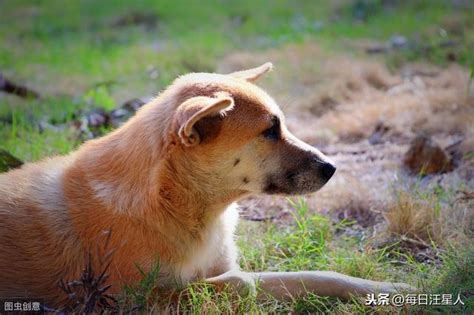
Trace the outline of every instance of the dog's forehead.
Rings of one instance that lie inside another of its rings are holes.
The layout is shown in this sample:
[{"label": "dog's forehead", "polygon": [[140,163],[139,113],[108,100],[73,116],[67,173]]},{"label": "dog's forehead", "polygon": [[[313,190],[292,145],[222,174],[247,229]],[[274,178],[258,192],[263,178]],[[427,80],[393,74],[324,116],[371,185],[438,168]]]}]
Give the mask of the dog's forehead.
[{"label": "dog's forehead", "polygon": [[236,100],[237,105],[246,106],[258,107],[261,111],[269,113],[273,115],[282,116],[281,110],[273,98],[262,89],[256,85],[239,78],[235,78],[229,75],[206,73],[192,73],[179,78],[175,84],[179,89],[181,94],[185,94],[185,98],[199,95],[206,96],[212,96],[222,92],[227,93]]}]

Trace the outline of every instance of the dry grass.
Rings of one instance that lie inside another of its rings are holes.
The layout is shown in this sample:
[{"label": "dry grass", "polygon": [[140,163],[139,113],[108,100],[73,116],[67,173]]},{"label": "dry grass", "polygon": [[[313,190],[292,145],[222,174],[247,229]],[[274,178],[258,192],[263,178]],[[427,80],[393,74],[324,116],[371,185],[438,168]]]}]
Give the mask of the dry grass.
[{"label": "dry grass", "polygon": [[427,242],[434,240],[441,240],[445,234],[444,227],[442,223],[440,209],[434,200],[423,200],[405,191],[398,192],[396,201],[388,207],[388,211],[384,214],[388,224],[388,229],[390,232],[400,236],[405,236],[410,238]]},{"label": "dry grass", "polygon": [[311,143],[334,143],[347,139],[359,139],[369,136],[379,121],[389,122],[391,127],[401,134],[410,135],[420,132],[450,134],[466,134],[473,135],[471,126],[474,122],[474,97],[467,94],[468,71],[456,65],[451,65],[444,69],[432,66],[415,64],[407,66],[392,74],[385,65],[376,59],[361,58],[355,59],[354,56],[330,55],[313,43],[305,43],[297,45],[290,45],[285,48],[257,53],[236,53],[225,58],[217,71],[227,72],[252,66],[271,60],[275,65],[275,72],[261,83],[278,101],[287,115],[289,128],[298,136]]},{"label": "dry grass", "polygon": [[417,247],[438,247],[445,248],[451,246],[451,244],[469,244],[472,240],[474,233],[474,226],[473,222],[474,214],[474,200],[471,192],[460,190],[456,193],[446,191],[439,187],[433,190],[425,189],[423,192],[414,187],[410,190],[398,190],[396,194],[396,198],[389,203],[385,212],[384,216],[387,222],[387,231],[391,234],[397,236],[400,240],[410,242]]}]

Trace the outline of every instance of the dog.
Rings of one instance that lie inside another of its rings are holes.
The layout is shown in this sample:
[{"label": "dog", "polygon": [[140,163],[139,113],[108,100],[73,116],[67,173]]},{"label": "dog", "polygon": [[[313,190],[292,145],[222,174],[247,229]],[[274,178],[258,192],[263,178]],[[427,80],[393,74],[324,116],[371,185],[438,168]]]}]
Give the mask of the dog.
[{"label": "dog", "polygon": [[258,67],[225,75],[210,73],[191,73],[178,78],[156,98],[144,106],[122,126],[103,137],[86,142],[77,150],[66,156],[53,157],[12,170],[0,177],[0,296],[40,297],[51,306],[65,303],[65,294],[58,286],[58,280],[79,278],[92,250],[108,230],[108,246],[114,249],[107,272],[112,293],[118,293],[123,286],[137,283],[142,277],[139,269],[150,270],[158,258],[160,267],[158,281],[165,286],[183,285],[201,279],[217,286],[229,285],[240,291],[252,289],[257,281],[260,293],[284,300],[310,293],[343,298],[375,292],[388,293],[411,287],[402,283],[375,282],[326,271],[262,272],[246,272],[239,270],[234,232],[238,219],[237,200],[250,194],[298,195],[318,191],[337,171],[332,161],[318,150],[293,136],[285,126],[285,118],[274,100],[253,82],[273,68],[270,62]]}]

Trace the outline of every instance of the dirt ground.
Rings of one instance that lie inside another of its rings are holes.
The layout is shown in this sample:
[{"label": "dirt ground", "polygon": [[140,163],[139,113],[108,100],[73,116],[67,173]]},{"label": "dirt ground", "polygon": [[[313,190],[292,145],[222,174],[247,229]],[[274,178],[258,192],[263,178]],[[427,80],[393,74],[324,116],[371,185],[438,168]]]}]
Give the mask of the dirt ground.
[{"label": "dirt ground", "polygon": [[[411,64],[395,71],[389,71],[383,62],[363,56],[357,58],[340,55],[328,55],[315,44],[299,44],[280,49],[257,53],[243,52],[230,55],[220,64],[218,71],[224,73],[269,61],[274,63],[274,71],[260,84],[275,98],[285,113],[288,127],[296,136],[317,147],[334,160],[338,168],[335,176],[322,190],[309,196],[307,201],[311,208],[329,214],[337,220],[345,218],[355,220],[363,227],[372,226],[381,221],[385,210],[394,197],[394,190],[406,188],[416,182],[423,186],[438,185],[455,193],[474,190],[474,162],[472,158],[464,158],[474,151],[474,86],[468,89],[469,73],[455,64],[442,68],[421,64]],[[403,167],[403,157],[414,137],[420,134],[426,135],[448,152],[455,165],[454,170],[444,174],[432,175],[421,178],[410,175]],[[289,205],[285,197],[260,196],[241,200],[242,216],[257,221],[276,218],[282,220],[287,217]],[[467,206],[462,218],[472,229],[473,203]]]}]

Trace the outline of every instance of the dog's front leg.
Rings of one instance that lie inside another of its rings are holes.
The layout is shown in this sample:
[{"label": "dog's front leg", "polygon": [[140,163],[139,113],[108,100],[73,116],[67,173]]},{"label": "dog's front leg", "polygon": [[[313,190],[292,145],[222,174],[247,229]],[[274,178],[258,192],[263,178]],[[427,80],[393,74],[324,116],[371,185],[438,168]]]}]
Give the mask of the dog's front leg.
[{"label": "dog's front leg", "polygon": [[357,278],[329,271],[312,271],[290,272],[261,272],[257,273],[237,271],[230,271],[217,277],[207,279],[207,282],[222,287],[227,284],[237,289],[238,293],[249,292],[255,292],[255,282],[258,282],[259,292],[259,297],[263,299],[266,295],[270,295],[279,300],[290,300],[297,297],[302,297],[310,293],[322,296],[330,296],[348,299],[352,296],[362,296],[368,293],[393,293],[399,291],[413,291],[416,289],[404,283],[398,283],[380,282]]},{"label": "dog's front leg", "polygon": [[349,276],[334,272],[326,271],[302,271],[300,272],[270,272],[252,273],[252,278],[256,280],[260,289],[265,293],[269,294],[278,299],[283,300],[287,300],[296,297],[301,297],[309,293],[313,293],[320,296],[330,296],[348,299],[352,296],[361,296],[370,293],[393,293],[399,291],[413,291],[415,289],[404,283],[400,283],[378,282]]}]

